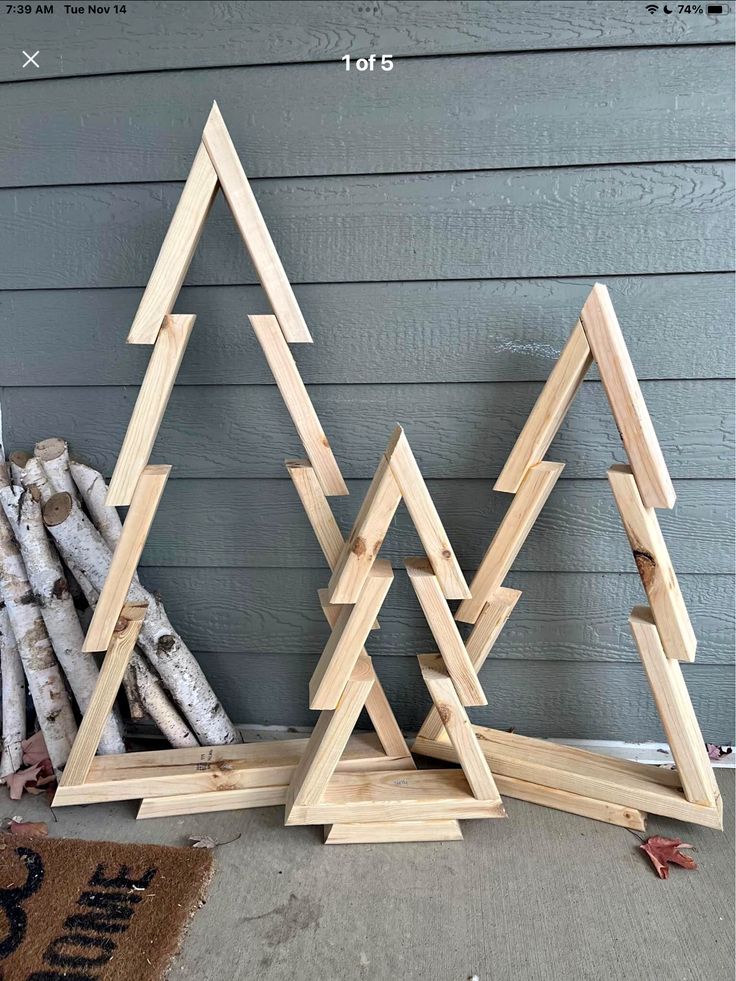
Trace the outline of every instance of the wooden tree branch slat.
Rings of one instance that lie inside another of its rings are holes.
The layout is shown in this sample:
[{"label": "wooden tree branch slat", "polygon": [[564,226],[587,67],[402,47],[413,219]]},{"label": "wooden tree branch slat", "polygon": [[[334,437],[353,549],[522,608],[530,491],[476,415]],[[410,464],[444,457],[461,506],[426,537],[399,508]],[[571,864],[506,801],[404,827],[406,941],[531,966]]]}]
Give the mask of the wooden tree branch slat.
[{"label": "wooden tree branch slat", "polygon": [[130,504],[140,477],[148,462],[196,319],[194,315],[166,315],[156,338],[154,347],[109,485],[106,504],[117,506],[126,506]]},{"label": "wooden tree branch slat", "polygon": [[158,465],[146,467],[139,478],[118,545],[114,553],[104,585],[85,639],[83,650],[88,653],[106,650],[109,646],[117,622],[132,582],[171,467]]}]

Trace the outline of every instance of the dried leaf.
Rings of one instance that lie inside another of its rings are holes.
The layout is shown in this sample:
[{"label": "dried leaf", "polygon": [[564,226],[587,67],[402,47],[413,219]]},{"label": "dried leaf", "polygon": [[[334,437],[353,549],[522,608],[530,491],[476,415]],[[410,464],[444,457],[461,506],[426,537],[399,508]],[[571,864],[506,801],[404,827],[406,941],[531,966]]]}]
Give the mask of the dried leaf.
[{"label": "dried leaf", "polygon": [[691,856],[680,853],[679,848],[693,848],[690,844],[684,843],[679,839],[672,839],[661,836],[651,836],[640,847],[649,857],[660,879],[667,879],[669,875],[668,863],[675,864],[690,870],[697,869],[697,865]]},{"label": "dried leaf", "polygon": [[48,825],[44,822],[19,822],[12,819],[9,824],[9,833],[16,835],[22,835],[35,837],[48,835]]},{"label": "dried leaf", "polygon": [[217,841],[208,835],[193,835],[188,838],[193,843],[192,847],[199,848],[213,849],[218,846],[225,845],[237,841],[241,836],[240,832],[236,836],[225,841]]},{"label": "dried leaf", "polygon": [[26,786],[26,791],[33,795],[38,795],[45,794],[53,798],[57,785],[56,775],[51,760],[47,758],[38,765],[40,768],[38,777],[33,785],[30,784]]},{"label": "dried leaf", "polygon": [[5,776],[5,782],[9,789],[10,800],[20,800],[24,790],[28,784],[35,786],[38,777],[41,771],[41,765],[37,764],[24,770],[20,770],[15,773]]},{"label": "dried leaf", "polygon": [[713,744],[706,744],[708,756],[711,760],[719,760],[724,756],[731,754],[734,749],[730,746],[721,746]]},{"label": "dried leaf", "polygon": [[49,755],[44,739],[43,734],[39,729],[33,736],[21,742],[22,756],[22,762],[27,766],[36,764],[48,759]]}]

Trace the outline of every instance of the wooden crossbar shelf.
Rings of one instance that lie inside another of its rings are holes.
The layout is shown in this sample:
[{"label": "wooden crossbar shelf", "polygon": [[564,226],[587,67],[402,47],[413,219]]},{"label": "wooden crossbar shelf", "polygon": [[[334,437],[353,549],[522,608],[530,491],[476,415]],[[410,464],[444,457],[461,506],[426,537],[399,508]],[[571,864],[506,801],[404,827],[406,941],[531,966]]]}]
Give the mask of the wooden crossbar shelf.
[{"label": "wooden crossbar shelf", "polygon": [[417,770],[404,773],[336,773],[329,782],[320,801],[314,804],[292,805],[286,824],[308,824],[370,821],[449,818],[453,819],[492,818],[506,816],[500,798],[490,801],[475,798],[465,776],[460,770],[438,770]]},{"label": "wooden crossbar shelf", "polygon": [[[270,786],[281,786],[285,790],[309,740],[302,738],[220,746],[154,751],[95,757],[83,786],[60,786],[53,806],[190,794],[203,794]],[[379,770],[383,767],[399,769],[413,766],[410,755],[397,758],[386,755],[376,735],[372,733],[356,733],[348,741],[337,768],[367,768]]]}]

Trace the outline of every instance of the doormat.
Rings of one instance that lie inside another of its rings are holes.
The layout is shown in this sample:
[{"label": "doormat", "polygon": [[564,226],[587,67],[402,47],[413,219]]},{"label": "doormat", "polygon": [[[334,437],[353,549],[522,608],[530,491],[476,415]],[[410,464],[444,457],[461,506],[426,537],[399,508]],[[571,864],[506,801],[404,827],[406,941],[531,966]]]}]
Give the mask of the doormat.
[{"label": "doormat", "polygon": [[77,840],[0,835],[0,981],[160,981],[180,945],[191,916],[203,901],[212,872],[212,854],[206,850]]}]

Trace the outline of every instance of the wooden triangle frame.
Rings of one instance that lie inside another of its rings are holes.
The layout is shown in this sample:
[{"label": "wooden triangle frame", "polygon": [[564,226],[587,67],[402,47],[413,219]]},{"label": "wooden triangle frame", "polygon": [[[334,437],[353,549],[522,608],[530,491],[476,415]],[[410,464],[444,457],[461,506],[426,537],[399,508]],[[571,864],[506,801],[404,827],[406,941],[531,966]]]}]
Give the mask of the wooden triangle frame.
[{"label": "wooden triangle frame", "polygon": [[[343,544],[326,495],[345,495],[349,492],[287,344],[312,340],[216,103],[205,126],[203,138],[127,340],[155,345],[133,412],[107,494],[107,505],[130,505],[121,536],[85,639],[85,652],[106,652],[101,674],[57,790],[54,805],[143,798],[139,818],[284,803],[290,778],[307,744],[307,739],[169,750],[96,757],[101,731],[119,689],[146,609],[128,602],[128,593],[171,468],[148,463],[195,321],[195,315],[171,313],[215,195],[222,187],[274,313],[248,317],[309,459],[287,467],[299,491],[310,486],[321,510],[318,538],[328,522],[332,550]],[[378,681],[375,677],[366,706],[376,734],[356,734],[346,742],[337,770],[414,769],[410,752]]]},{"label": "wooden triangle frame", "polygon": [[[455,618],[477,624],[485,614],[499,624],[497,636],[520,594],[502,587],[503,582],[564,466],[543,459],[591,364],[595,361],[630,463],[609,468],[608,477],[650,606],[633,609],[629,622],[677,767],[675,771],[634,763],[475,725],[474,729],[502,793],[601,820],[643,828],[646,811],[715,828],[722,828],[722,801],[679,662],[695,660],[696,639],[656,515],[655,507],[671,508],[676,500],[672,483],[606,286],[595,284],[570,337],[517,440],[494,488],[515,495],[471,583],[471,596],[460,604]],[[414,742],[414,752],[448,761],[457,757],[437,712],[431,711]],[[492,643],[472,659],[477,672],[490,652]]]},{"label": "wooden triangle frame", "polygon": [[[310,707],[322,711],[305,752],[292,777],[286,803],[286,824],[326,824],[326,843],[426,840],[453,840],[463,837],[457,819],[505,817],[499,792],[464,707],[487,703],[473,666],[473,653],[481,655],[489,639],[488,617],[482,617],[465,647],[447,603],[446,592],[457,598],[470,595],[465,579],[402,428],[397,427],[382,458],[347,541],[329,532],[329,519],[322,525],[333,571],[329,588],[320,592],[321,602],[333,629],[310,682]],[[364,645],[394,578],[390,563],[378,557],[386,533],[402,497],[428,555],[405,560],[408,574],[441,653],[418,657],[421,672],[462,772],[449,770],[417,770],[400,773],[372,772],[351,773],[336,772],[336,766],[364,705],[368,705],[377,679]],[[327,516],[318,489],[312,485],[306,510]]]}]

